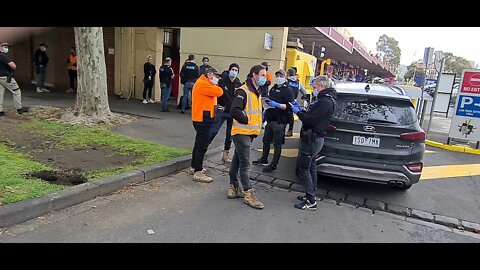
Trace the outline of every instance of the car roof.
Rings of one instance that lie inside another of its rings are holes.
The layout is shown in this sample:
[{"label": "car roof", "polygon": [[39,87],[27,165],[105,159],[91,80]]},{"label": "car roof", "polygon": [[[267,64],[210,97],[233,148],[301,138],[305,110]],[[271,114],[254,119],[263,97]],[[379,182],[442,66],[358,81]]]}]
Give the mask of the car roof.
[{"label": "car roof", "polygon": [[383,97],[388,98],[410,101],[410,97],[406,94],[404,90],[399,87],[392,86],[383,84],[365,83],[359,82],[336,82],[335,88],[338,94],[353,94],[367,96]]}]

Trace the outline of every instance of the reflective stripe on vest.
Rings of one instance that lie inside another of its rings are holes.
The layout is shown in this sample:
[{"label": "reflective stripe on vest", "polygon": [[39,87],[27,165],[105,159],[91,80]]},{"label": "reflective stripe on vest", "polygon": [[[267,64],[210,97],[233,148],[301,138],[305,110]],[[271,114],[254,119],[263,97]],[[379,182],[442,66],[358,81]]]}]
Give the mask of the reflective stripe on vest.
[{"label": "reflective stripe on vest", "polygon": [[262,109],[261,111],[262,106],[261,97],[257,98],[255,94],[252,94],[246,85],[242,85],[239,89],[245,90],[247,100],[246,105],[244,112],[245,112],[248,118],[248,124],[246,125],[240,123],[234,119],[233,124],[232,131],[232,135],[240,134],[247,135],[258,135],[261,133],[262,119]]}]

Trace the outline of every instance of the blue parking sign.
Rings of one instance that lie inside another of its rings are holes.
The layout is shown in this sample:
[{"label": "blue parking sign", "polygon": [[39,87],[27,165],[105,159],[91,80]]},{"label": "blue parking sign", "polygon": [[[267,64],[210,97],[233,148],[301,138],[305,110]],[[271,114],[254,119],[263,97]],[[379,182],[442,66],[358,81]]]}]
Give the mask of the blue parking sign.
[{"label": "blue parking sign", "polygon": [[459,116],[465,116],[477,118],[480,118],[480,96],[472,96],[460,95],[459,98],[457,106],[456,115]]}]

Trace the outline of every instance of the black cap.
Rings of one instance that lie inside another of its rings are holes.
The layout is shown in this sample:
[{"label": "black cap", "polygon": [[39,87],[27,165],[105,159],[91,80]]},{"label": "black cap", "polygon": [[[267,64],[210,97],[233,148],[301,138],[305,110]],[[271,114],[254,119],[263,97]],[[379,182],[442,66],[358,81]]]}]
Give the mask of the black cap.
[{"label": "black cap", "polygon": [[40,42],[39,47],[43,46],[48,47],[45,43],[41,43]]},{"label": "black cap", "polygon": [[229,71],[233,68],[231,67],[236,67],[238,70],[239,72],[240,68],[239,65],[237,63],[234,63],[230,64],[228,71],[229,69]]},{"label": "black cap", "polygon": [[12,47],[6,42],[2,42],[0,45],[0,46],[5,47]]},{"label": "black cap", "polygon": [[266,67],[271,66],[267,63],[269,62],[263,62],[260,64]]},{"label": "black cap", "polygon": [[206,69],[206,74],[209,73],[211,73],[221,76],[221,73],[216,69],[212,67]]}]

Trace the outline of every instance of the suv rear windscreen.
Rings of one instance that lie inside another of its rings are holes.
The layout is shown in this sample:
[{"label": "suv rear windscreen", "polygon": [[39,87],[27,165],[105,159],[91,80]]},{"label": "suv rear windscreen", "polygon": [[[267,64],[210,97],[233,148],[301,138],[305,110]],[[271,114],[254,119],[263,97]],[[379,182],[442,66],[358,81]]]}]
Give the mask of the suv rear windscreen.
[{"label": "suv rear windscreen", "polygon": [[415,111],[410,102],[400,100],[396,100],[377,97],[372,97],[349,95],[338,95],[335,111],[333,116],[334,120],[346,121],[356,123],[376,123],[390,125],[408,126],[413,124],[417,121]]}]

